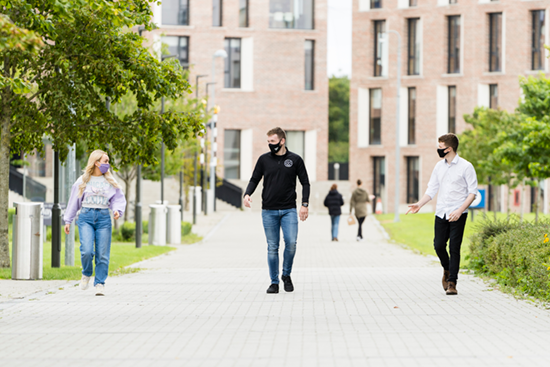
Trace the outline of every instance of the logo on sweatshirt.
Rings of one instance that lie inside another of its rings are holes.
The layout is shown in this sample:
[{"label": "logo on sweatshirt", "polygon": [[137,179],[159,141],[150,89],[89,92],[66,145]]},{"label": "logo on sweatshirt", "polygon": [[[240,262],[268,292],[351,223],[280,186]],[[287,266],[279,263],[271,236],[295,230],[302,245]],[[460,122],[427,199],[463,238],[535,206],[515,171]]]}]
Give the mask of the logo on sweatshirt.
[{"label": "logo on sweatshirt", "polygon": [[289,167],[288,168],[292,167],[293,163],[294,162],[290,159],[288,159],[284,161],[284,162],[285,167]]}]

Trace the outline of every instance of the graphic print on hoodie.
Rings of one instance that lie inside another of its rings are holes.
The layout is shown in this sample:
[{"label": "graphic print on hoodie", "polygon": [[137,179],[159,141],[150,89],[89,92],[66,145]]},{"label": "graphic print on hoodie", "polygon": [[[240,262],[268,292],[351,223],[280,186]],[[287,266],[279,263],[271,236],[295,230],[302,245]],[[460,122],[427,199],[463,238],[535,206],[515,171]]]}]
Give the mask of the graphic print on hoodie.
[{"label": "graphic print on hoodie", "polygon": [[108,193],[111,188],[111,184],[107,181],[103,175],[101,176],[92,176],[87,184],[85,191],[85,196],[82,203],[82,207],[97,208],[109,208],[109,202]]}]

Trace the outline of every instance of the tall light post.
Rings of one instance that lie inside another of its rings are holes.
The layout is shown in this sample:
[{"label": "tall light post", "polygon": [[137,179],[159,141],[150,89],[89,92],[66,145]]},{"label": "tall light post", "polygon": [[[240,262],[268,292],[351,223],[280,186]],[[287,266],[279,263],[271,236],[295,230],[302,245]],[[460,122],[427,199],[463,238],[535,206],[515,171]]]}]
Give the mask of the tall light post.
[{"label": "tall light post", "polygon": [[[203,152],[203,162],[200,164],[203,164],[201,174],[202,172],[202,177],[201,181],[202,187],[202,201],[203,211],[206,216],[208,214],[207,205],[207,175],[208,169],[207,171],[206,165],[208,161],[208,150],[206,144],[207,137],[201,140],[201,148]],[[209,95],[209,88],[214,86],[217,83],[213,82],[208,82],[210,83],[206,83],[206,94]],[[211,121],[205,125],[205,134],[207,134],[207,128],[211,125]],[[208,105],[207,108],[208,111]],[[211,131],[212,134],[212,128]]]},{"label": "tall light post", "polygon": [[[396,84],[397,88],[396,101],[396,145],[395,152],[396,156],[395,167],[396,172],[395,179],[395,211],[394,222],[399,222],[400,220],[399,212],[400,194],[400,100],[401,78],[401,36],[397,31],[393,30],[388,30],[387,33],[392,33],[397,35],[398,41],[397,64],[397,80]],[[384,35],[383,41],[388,42],[389,37]]]},{"label": "tall light post", "polygon": [[[216,168],[215,145],[215,137],[217,129],[216,125],[217,121],[217,113],[215,113],[212,118],[211,125],[211,146],[210,169],[210,187],[212,191],[212,197],[213,203],[212,207],[215,211],[215,202],[216,198],[215,193]],[[216,69],[215,64],[216,59],[219,58],[225,59],[229,56],[226,51],[222,49],[215,51],[212,60],[212,82],[216,82],[216,77],[215,73]],[[215,86],[212,90],[212,101],[211,105],[215,108]]]},{"label": "tall light post", "polygon": [[[136,182],[136,194],[135,205],[134,218],[136,225],[135,232],[136,244],[136,248],[142,248],[142,235],[143,231],[142,214],[141,191],[141,184],[142,176],[141,172],[142,166],[140,163],[137,167]],[[142,25],[138,27],[138,31],[140,38],[145,27]]]},{"label": "tall light post", "polygon": [[[165,146],[164,142],[162,142],[161,149],[161,205],[165,204],[164,203],[164,185],[165,163]],[[174,58],[177,56],[176,55],[169,55],[161,55],[161,61],[164,61],[166,59],[170,58]],[[165,100],[164,95],[161,99],[161,114],[164,114],[164,108]]]},{"label": "tall light post", "polygon": [[[193,196],[193,224],[196,224],[196,213],[197,209],[196,207],[197,195],[196,191],[197,185],[197,150],[195,150],[194,157],[194,175],[193,179],[194,183]],[[209,75],[196,75],[196,98],[197,102],[196,105],[198,108],[199,100],[199,79],[207,76]]]}]

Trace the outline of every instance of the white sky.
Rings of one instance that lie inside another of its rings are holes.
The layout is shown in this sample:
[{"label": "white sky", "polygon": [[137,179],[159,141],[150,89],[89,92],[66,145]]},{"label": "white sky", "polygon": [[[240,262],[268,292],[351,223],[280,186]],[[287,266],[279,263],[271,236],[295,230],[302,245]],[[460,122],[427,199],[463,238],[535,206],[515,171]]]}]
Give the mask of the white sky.
[{"label": "white sky", "polygon": [[329,77],[333,75],[340,76],[346,75],[351,78],[351,56],[352,16],[352,0],[328,0],[328,38],[327,71]]}]

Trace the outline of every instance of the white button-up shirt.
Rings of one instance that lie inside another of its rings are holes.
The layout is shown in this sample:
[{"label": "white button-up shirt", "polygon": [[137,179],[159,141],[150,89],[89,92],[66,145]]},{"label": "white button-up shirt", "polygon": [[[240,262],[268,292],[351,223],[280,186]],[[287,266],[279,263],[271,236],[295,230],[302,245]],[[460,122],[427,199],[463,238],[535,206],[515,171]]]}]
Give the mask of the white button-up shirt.
[{"label": "white button-up shirt", "polygon": [[426,193],[432,199],[438,194],[436,209],[436,215],[442,219],[448,218],[451,213],[459,208],[465,201],[470,194],[478,195],[477,185],[478,186],[476,173],[472,164],[457,155],[449,165],[445,158],[437,163],[432,173]]}]

